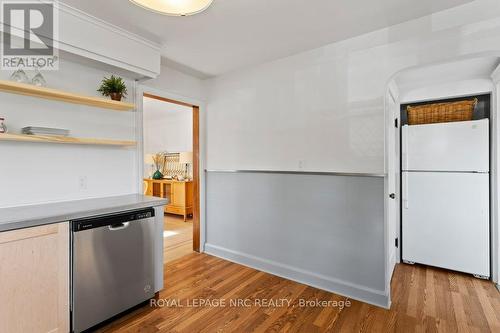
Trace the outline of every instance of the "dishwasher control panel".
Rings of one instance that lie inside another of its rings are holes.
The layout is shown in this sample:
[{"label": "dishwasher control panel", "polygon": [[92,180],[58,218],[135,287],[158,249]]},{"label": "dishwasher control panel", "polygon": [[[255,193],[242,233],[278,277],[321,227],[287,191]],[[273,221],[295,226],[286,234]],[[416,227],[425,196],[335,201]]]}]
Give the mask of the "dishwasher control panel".
[{"label": "dishwasher control panel", "polygon": [[148,212],[140,213],[139,212],[136,216],[137,219],[143,219],[152,217],[154,214],[154,212],[153,212],[148,211]]},{"label": "dishwasher control panel", "polygon": [[106,215],[75,220],[71,221],[71,227],[73,232],[77,232],[101,227],[106,226],[117,226],[134,221],[138,221],[148,219],[154,217],[155,213],[153,208],[149,208],[136,211],[121,213],[110,215]]}]

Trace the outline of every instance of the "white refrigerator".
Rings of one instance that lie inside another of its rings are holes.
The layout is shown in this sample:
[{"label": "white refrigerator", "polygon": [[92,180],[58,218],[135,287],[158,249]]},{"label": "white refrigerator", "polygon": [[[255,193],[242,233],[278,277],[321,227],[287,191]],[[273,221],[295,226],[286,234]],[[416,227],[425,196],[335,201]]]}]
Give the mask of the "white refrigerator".
[{"label": "white refrigerator", "polygon": [[419,263],[472,274],[485,278],[490,277],[489,170],[489,126],[488,119],[481,120],[421,125],[403,126],[402,133],[402,257],[405,262]]}]

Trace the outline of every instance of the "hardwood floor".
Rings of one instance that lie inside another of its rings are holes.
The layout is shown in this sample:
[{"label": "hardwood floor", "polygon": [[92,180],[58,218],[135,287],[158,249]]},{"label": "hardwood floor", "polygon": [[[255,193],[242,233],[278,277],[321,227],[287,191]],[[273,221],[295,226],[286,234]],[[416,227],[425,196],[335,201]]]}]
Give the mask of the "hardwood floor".
[{"label": "hardwood floor", "polygon": [[[500,332],[500,294],[491,282],[479,280],[467,275],[423,266],[398,265],[392,282],[392,308],[387,310],[310,287],[204,254],[194,253],[165,265],[165,289],[160,294],[160,299],[170,300],[164,307],[151,307],[147,305],[102,328],[100,332],[313,332]],[[277,301],[284,299],[291,302],[290,307],[286,303],[273,306],[258,306],[253,302],[264,299]],[[304,300],[331,301],[330,306],[300,306]],[[230,299],[249,300],[251,306],[231,306]],[[213,304],[197,307],[193,307],[195,300],[211,299]],[[351,306],[338,307],[332,302],[349,302]],[[224,307],[214,304],[221,299],[227,300]]]},{"label": "hardwood floor", "polygon": [[193,252],[193,223],[192,219],[185,222],[184,221],[182,216],[166,214],[164,218],[164,262],[167,263],[175,260]]}]

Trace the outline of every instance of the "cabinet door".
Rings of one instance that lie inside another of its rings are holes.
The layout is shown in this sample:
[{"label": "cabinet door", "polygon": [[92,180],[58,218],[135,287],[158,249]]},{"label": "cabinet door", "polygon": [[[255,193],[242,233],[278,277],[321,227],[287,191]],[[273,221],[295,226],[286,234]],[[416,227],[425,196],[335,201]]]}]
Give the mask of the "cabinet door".
[{"label": "cabinet door", "polygon": [[21,332],[69,332],[69,223],[61,223],[4,232],[0,232],[0,332],[8,332],[12,333]]},{"label": "cabinet door", "polygon": [[186,195],[185,190],[185,183],[183,182],[177,182],[172,184],[173,188],[171,201],[173,206],[185,207],[186,203],[185,198]]},{"label": "cabinet door", "polygon": [[153,184],[152,182],[148,180],[144,180],[143,183],[144,190],[144,194],[149,196],[153,196]]},{"label": "cabinet door", "polygon": [[194,199],[194,183],[191,181],[185,183],[186,193],[185,197],[186,203],[186,207],[189,208],[193,207]]},{"label": "cabinet door", "polygon": [[169,203],[170,202],[172,201],[172,194],[173,190],[172,185],[173,184],[167,183],[161,185],[163,189],[163,191],[161,197],[167,199]]}]

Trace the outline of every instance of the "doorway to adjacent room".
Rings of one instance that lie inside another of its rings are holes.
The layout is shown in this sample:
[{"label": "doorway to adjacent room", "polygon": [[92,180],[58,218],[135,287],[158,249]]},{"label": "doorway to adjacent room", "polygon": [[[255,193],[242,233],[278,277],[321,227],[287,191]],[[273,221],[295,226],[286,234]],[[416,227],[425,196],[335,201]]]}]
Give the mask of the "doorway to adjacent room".
[{"label": "doorway to adjacent room", "polygon": [[144,93],[143,98],[144,174],[144,194],[166,198],[169,202],[165,208],[164,223],[164,262],[170,262],[194,251],[199,252],[200,243],[199,174],[199,107],[194,105],[150,94]]}]

